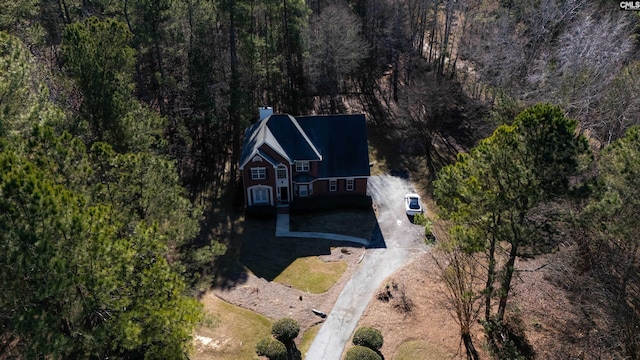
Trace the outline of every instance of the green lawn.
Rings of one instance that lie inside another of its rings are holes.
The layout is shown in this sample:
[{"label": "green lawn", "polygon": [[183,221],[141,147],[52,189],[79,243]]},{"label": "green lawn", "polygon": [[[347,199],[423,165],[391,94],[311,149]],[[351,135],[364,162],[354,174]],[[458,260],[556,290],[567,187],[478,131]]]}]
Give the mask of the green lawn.
[{"label": "green lawn", "polygon": [[319,330],[322,324],[316,324],[307,330],[303,335],[298,345],[298,349],[299,349],[303,359],[306,357],[306,353],[309,349]]},{"label": "green lawn", "polygon": [[340,278],[347,268],[346,262],[325,262],[315,256],[298,258],[276,277],[273,281],[281,283],[309,293],[319,294],[328,291]]},{"label": "green lawn", "polygon": [[455,355],[449,353],[432,344],[429,343],[422,340],[411,340],[406,342],[405,342],[399,346],[393,360],[439,360],[454,359]]},{"label": "green lawn", "polygon": [[190,358],[194,360],[216,359],[221,360],[252,360],[257,358],[255,351],[255,345],[262,337],[271,337],[271,321],[264,316],[228,303],[214,296],[209,296],[203,300],[206,316],[201,326],[197,329],[196,334],[204,339],[211,340],[206,346],[196,341],[196,350]]}]

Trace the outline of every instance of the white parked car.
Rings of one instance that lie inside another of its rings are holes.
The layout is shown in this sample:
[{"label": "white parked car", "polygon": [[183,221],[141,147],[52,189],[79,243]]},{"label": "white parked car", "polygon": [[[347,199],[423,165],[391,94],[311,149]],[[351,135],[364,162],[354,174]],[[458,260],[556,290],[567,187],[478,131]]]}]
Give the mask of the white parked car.
[{"label": "white parked car", "polygon": [[423,213],[423,208],[420,200],[420,196],[417,194],[413,193],[409,193],[405,195],[405,204],[406,214],[410,216],[414,216],[419,213]]}]

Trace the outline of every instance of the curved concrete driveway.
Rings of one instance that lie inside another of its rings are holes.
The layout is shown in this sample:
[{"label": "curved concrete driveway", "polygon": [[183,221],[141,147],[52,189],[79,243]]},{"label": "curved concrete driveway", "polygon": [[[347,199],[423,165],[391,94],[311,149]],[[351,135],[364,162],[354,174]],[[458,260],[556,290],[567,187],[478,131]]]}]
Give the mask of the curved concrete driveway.
[{"label": "curved concrete driveway", "polygon": [[378,222],[382,238],[372,239],[372,245],[379,247],[367,249],[363,259],[349,281],[345,285],[336,303],[323,324],[306,355],[304,360],[339,360],[347,343],[350,339],[360,318],[379,287],[386,278],[410,262],[427,249],[423,241],[423,229],[410,223],[405,213],[403,201],[404,194],[411,191],[411,185],[408,180],[388,175],[370,177],[368,184],[369,192],[378,210]]}]

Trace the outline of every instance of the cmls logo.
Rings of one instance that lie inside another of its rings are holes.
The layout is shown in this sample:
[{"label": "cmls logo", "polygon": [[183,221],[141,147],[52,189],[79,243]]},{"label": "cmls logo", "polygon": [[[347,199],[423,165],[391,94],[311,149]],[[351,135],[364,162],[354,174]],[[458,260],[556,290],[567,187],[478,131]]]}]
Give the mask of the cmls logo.
[{"label": "cmls logo", "polygon": [[637,11],[640,10],[640,1],[623,1],[621,2],[620,3],[620,8],[623,10]]}]

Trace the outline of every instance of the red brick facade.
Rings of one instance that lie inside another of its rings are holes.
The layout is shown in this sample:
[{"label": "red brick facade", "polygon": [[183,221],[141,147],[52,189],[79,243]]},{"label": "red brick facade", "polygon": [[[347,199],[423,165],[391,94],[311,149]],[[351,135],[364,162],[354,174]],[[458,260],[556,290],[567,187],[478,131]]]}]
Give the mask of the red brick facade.
[{"label": "red brick facade", "polygon": [[[245,165],[242,172],[242,176],[245,192],[245,206],[252,206],[251,189],[257,186],[265,186],[270,188],[269,205],[276,205],[278,201],[276,182],[276,173],[277,165],[275,166],[261,155],[254,155]],[[347,178],[336,178],[336,191],[330,191],[330,179],[319,179],[307,184],[312,186],[312,192],[303,198],[309,198],[321,196],[338,196],[342,194],[355,195],[366,195],[367,183],[367,178],[353,178],[353,190],[347,190]],[[272,159],[287,166],[288,186],[289,194],[281,194],[281,199],[300,198],[296,184],[293,183],[293,179],[298,175],[307,174],[315,178],[318,173],[318,161],[309,161],[309,171],[305,172],[297,172],[295,163],[292,165],[274,150],[264,144],[259,149]],[[265,168],[266,179],[252,179],[252,168]]]},{"label": "red brick facade", "polygon": [[346,190],[346,184],[347,182],[345,178],[336,179],[336,190],[331,192],[330,187],[330,179],[320,179],[314,182],[314,196],[330,196],[346,194],[355,195],[366,195],[367,182],[366,178],[354,178],[354,186],[353,190],[349,191]]}]

